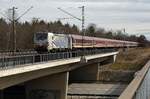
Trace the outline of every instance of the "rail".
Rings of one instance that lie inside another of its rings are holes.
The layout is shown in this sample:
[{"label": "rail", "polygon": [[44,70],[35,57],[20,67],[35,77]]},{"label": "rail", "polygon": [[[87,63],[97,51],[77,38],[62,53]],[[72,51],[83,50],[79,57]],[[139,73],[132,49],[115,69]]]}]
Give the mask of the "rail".
[{"label": "rail", "polygon": [[150,77],[150,61],[148,61],[146,65],[141,69],[143,70],[141,70],[135,74],[135,78],[133,80],[121,95],[118,99],[150,99],[150,83],[149,85]]},{"label": "rail", "polygon": [[[20,66],[26,64],[31,64],[45,62],[55,60],[62,59],[66,59],[70,58],[77,57],[81,56],[83,51],[81,49],[80,51],[64,52],[51,53],[41,54],[24,55],[6,56],[1,56],[0,59],[0,69],[6,69],[16,67],[16,66]],[[86,55],[91,55],[110,52],[115,52],[115,50],[106,49],[98,50],[100,49],[96,49],[92,50],[85,50],[84,53]]]}]

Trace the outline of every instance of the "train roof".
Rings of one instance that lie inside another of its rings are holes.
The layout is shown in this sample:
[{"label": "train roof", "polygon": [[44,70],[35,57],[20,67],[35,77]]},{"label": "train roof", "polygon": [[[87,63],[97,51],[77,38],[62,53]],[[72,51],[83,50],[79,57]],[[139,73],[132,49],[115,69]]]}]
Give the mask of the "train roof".
[{"label": "train roof", "polygon": [[[121,40],[111,39],[104,38],[96,37],[84,36],[84,39],[87,40],[97,40],[110,41],[115,42],[128,43],[136,43],[138,42],[128,41]],[[78,39],[82,39],[82,36],[80,35],[70,34],[73,38]]]}]

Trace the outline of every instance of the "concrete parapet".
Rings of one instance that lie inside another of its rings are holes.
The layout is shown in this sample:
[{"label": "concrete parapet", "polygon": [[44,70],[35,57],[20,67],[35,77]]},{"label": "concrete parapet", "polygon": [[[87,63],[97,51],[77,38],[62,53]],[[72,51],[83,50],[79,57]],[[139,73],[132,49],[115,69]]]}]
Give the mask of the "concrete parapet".
[{"label": "concrete parapet", "polygon": [[[146,96],[146,93],[150,94],[148,93],[150,92],[146,90],[148,86],[145,84],[145,88],[144,86],[143,88],[141,86],[145,80],[148,83],[149,83],[149,80],[146,80],[145,79],[146,76],[150,76],[148,75],[147,75],[150,69],[150,62],[149,60],[146,64],[140,71],[136,73],[134,78],[124,91],[120,96],[118,99],[139,99],[138,97],[141,97],[140,99],[150,99],[148,98],[144,98],[144,96],[147,97],[149,97],[149,95]],[[137,97],[138,92],[139,94],[140,92],[141,91],[141,93],[137,98],[136,95]],[[143,89],[142,90],[141,90],[139,91],[140,87],[141,88]]]}]

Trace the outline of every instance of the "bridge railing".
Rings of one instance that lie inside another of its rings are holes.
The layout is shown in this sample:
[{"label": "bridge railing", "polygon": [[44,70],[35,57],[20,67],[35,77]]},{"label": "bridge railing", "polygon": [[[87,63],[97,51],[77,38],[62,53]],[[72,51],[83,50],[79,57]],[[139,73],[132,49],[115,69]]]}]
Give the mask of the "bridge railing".
[{"label": "bridge railing", "polygon": [[140,86],[136,92],[135,97],[135,99],[150,99],[150,69],[149,69],[144,79],[143,80],[143,81]]},{"label": "bridge railing", "polygon": [[150,61],[141,69],[143,70],[141,70],[135,74],[135,78],[133,80],[128,86],[125,90],[121,95],[119,98],[120,99],[150,99],[150,82],[149,84],[150,80]]},{"label": "bridge railing", "polygon": [[[20,66],[26,64],[31,64],[43,62],[52,61],[52,60],[65,59],[76,57],[78,57],[82,55],[83,51],[81,50],[79,51],[63,52],[52,53],[40,54],[27,55],[23,55],[7,56],[1,56],[0,59],[0,69],[5,69],[12,68],[18,66]],[[116,50],[108,50],[104,49],[98,50],[99,49],[95,49],[93,50],[84,50],[84,54],[87,55],[92,55],[97,54],[110,52],[114,52]]]},{"label": "bridge railing", "polygon": [[27,51],[25,50],[23,51],[19,51],[15,52],[11,51],[0,51],[0,56],[12,56],[23,55],[36,54],[36,51],[30,50]]}]

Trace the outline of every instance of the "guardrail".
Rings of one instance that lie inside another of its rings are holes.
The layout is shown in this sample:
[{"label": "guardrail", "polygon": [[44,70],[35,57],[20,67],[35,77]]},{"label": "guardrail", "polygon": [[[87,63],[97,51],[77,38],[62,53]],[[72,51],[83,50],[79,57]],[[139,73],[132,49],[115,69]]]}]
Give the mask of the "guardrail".
[{"label": "guardrail", "polygon": [[32,51],[28,50],[30,51],[20,51],[16,52],[10,51],[11,52],[8,51],[4,52],[0,52],[0,57],[3,56],[11,56],[24,55],[37,54],[37,52],[36,51]]},{"label": "guardrail", "polygon": [[118,99],[150,99],[150,82],[149,84],[150,78],[150,61],[148,61],[146,65],[141,69],[143,70],[141,70],[135,74],[135,78],[133,80],[128,86]]},{"label": "guardrail", "polygon": [[[12,68],[18,66],[20,66],[26,64],[32,64],[36,63],[45,62],[53,60],[62,59],[66,59],[70,58],[77,57],[81,56],[83,52],[81,49],[80,51],[64,52],[51,53],[41,54],[25,55],[8,56],[4,56],[0,57],[0,69],[5,69]],[[84,50],[84,54],[87,55],[92,55],[102,53],[113,52],[116,50],[112,50],[108,49],[110,50],[105,49],[101,50],[95,49],[93,50]]]}]

